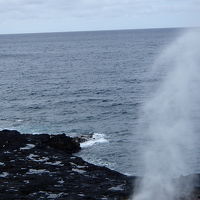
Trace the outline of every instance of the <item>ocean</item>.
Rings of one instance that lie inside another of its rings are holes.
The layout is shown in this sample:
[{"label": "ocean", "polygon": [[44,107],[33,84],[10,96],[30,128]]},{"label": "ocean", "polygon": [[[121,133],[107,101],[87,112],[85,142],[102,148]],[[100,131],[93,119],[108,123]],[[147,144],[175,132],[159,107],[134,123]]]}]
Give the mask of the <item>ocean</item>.
[{"label": "ocean", "polygon": [[84,145],[81,152],[77,155],[94,164],[106,166],[110,168],[126,174],[137,175],[140,167],[139,157],[140,153],[138,146],[142,144],[140,138],[137,133],[136,135],[138,120],[141,114],[141,108],[151,92],[153,91],[155,85],[159,84],[159,77],[152,78],[149,74],[156,59],[162,51],[167,46],[181,34],[182,29],[148,29],[144,30],[103,31],[85,32],[53,33],[6,35],[0,35],[0,106],[1,110],[0,115],[0,129],[14,129],[24,133],[45,133],[54,134],[65,133],[70,136],[78,136],[90,134],[94,134],[94,140]]}]

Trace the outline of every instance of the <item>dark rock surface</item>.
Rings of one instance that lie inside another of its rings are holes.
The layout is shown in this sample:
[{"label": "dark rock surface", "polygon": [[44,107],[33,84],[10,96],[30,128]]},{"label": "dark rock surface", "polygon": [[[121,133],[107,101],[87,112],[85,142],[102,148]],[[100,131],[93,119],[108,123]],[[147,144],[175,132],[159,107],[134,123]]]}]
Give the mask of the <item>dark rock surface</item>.
[{"label": "dark rock surface", "polygon": [[73,138],[76,142],[81,143],[85,142],[92,139],[93,138],[93,134],[86,134],[88,135],[83,135],[79,137],[75,137]]},{"label": "dark rock surface", "polygon": [[128,177],[117,172],[104,167],[95,166],[72,154],[80,150],[80,145],[77,140],[64,135],[53,135],[43,134],[39,135],[21,134],[16,131],[2,130],[4,131],[0,131],[0,200],[40,200],[44,199],[69,200],[77,200],[81,199],[96,200],[104,200],[108,199],[113,200],[122,200],[127,199],[131,195],[134,178]]},{"label": "dark rock surface", "polygon": [[[80,150],[80,142],[85,142],[93,136],[86,137],[74,138],[67,137],[65,134],[57,135],[40,134],[42,135],[21,134],[16,131],[2,130],[4,131],[0,131],[0,200],[44,200],[48,199],[59,200],[128,200],[133,192],[134,185],[136,188],[136,177],[128,177],[115,171],[109,169],[105,167],[101,167],[93,165],[74,155],[72,155]],[[195,175],[183,176],[174,180],[177,186],[176,189],[180,195],[176,200],[196,200],[200,199],[200,175]],[[191,192],[187,193],[190,191],[193,184],[195,185]]]}]

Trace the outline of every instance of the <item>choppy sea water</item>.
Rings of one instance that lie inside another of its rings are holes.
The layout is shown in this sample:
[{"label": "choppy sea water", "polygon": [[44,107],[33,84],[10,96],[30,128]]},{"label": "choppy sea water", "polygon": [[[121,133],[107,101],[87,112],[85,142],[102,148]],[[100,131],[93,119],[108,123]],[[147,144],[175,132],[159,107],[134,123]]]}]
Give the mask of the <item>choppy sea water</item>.
[{"label": "choppy sea water", "polygon": [[83,150],[78,154],[88,161],[93,163],[110,167],[123,173],[134,174],[138,174],[139,158],[138,160],[139,153],[138,144],[142,142],[135,133],[141,108],[153,87],[153,85],[159,82],[159,78],[150,79],[148,75],[155,60],[163,49],[180,34],[181,29],[153,29],[149,30],[138,30],[114,31],[62,33],[7,35],[0,35],[0,106],[1,110],[0,115],[0,128],[16,129],[23,133],[65,133],[71,136],[94,133],[95,141],[83,145]]}]

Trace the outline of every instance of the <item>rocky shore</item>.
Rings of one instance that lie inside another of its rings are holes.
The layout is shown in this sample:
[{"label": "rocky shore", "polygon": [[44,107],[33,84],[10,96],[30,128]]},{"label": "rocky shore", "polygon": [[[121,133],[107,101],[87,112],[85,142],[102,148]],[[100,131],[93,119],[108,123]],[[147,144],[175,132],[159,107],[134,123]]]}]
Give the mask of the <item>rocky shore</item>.
[{"label": "rocky shore", "polygon": [[79,139],[67,137],[65,134],[59,135],[53,135],[43,134],[39,135],[21,134],[16,131],[2,130],[4,131],[0,131],[0,200],[40,200],[44,199],[69,200],[77,200],[81,199],[94,200],[105,200],[107,199],[120,200],[128,199],[132,192],[132,186],[134,178],[126,176],[117,172],[104,167],[100,167],[89,163],[78,157],[72,154],[80,150]]},{"label": "rocky shore", "polygon": [[[59,200],[125,200],[129,199],[133,192],[135,184],[136,177],[129,177],[107,168],[94,165],[87,162],[73,154],[81,150],[80,143],[88,139],[84,137],[78,138],[73,138],[69,137],[64,134],[58,135],[54,135],[42,134],[38,135],[26,134],[20,134],[18,131],[4,130],[0,132],[0,200],[44,200],[48,199]],[[180,182],[178,190],[182,193],[181,198],[179,196],[178,200],[195,200],[200,199],[200,175],[190,175],[192,176],[181,177],[175,180],[177,183]],[[192,193],[186,194],[189,182],[196,183]]]}]

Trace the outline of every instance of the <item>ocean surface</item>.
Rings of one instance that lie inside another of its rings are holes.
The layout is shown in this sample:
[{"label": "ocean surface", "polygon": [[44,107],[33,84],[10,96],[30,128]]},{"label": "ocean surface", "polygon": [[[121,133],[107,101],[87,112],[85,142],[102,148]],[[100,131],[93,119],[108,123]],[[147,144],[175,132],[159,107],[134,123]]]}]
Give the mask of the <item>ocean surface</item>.
[{"label": "ocean surface", "polygon": [[138,174],[139,167],[140,169],[138,144],[141,142],[136,133],[138,121],[142,105],[146,100],[153,89],[153,86],[159,82],[159,78],[151,79],[148,75],[155,60],[163,49],[171,43],[183,31],[180,29],[150,29],[145,30],[104,31],[94,32],[54,33],[7,35],[0,35],[0,129],[15,129],[23,133],[47,133],[52,134],[65,133],[71,136],[94,134],[94,140],[82,145],[83,149],[78,155],[83,157],[86,160],[93,163],[106,166],[126,174]]}]

